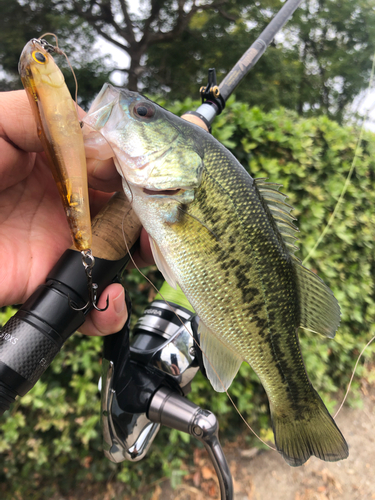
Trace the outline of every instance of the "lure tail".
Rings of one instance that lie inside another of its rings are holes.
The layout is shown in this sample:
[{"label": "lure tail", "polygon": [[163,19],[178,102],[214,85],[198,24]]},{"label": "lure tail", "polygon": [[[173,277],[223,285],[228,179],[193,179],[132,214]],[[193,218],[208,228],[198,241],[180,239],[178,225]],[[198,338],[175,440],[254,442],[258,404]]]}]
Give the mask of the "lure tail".
[{"label": "lure tail", "polygon": [[293,414],[271,408],[276,447],[287,463],[291,466],[300,466],[304,463],[313,455],[324,461],[333,462],[347,458],[349,453],[347,443],[321,399],[314,389],[312,389],[310,401]]}]

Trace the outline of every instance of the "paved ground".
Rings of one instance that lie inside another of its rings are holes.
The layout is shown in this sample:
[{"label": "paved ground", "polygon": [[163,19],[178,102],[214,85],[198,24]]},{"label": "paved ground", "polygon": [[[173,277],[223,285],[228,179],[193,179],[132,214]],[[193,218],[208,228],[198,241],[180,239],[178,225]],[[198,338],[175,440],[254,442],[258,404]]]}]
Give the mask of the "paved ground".
[{"label": "paved ground", "polygon": [[[304,466],[296,468],[289,467],[277,452],[249,449],[238,439],[237,443],[230,443],[224,448],[234,480],[235,500],[375,500],[375,483],[374,479],[375,457],[375,385],[371,388],[364,380],[362,384],[363,408],[359,409],[344,408],[338,417],[337,422],[349,445],[350,455],[347,460],[335,463],[327,463],[312,457]],[[173,490],[167,479],[156,484],[152,484],[135,496],[130,497],[124,494],[124,484],[112,482],[107,483],[106,491],[99,491],[95,486],[79,493],[75,493],[63,498],[58,496],[51,500],[220,500],[218,484],[215,472],[204,449],[194,449],[194,464],[190,469],[188,475],[180,486]]]},{"label": "paved ground", "polygon": [[[226,447],[226,454],[234,478],[235,500],[368,500],[375,499],[375,483],[374,478],[375,456],[375,390],[369,391],[364,383],[363,388],[364,409],[354,409],[344,408],[337,418],[337,422],[350,447],[350,455],[347,460],[335,463],[326,463],[312,457],[304,466],[297,468],[290,468],[276,452],[268,451],[259,453],[255,450],[247,450],[232,446]],[[196,450],[194,457],[195,465],[186,481],[175,490],[171,490],[168,483],[156,484],[151,500],[219,500],[216,476],[203,450]]]}]

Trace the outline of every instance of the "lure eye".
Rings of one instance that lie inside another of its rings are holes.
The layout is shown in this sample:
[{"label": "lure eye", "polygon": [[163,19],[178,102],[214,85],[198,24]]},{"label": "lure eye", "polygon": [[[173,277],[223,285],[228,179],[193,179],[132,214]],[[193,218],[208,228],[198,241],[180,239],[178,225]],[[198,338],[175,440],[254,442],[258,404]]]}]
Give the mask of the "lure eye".
[{"label": "lure eye", "polygon": [[44,54],[38,51],[34,51],[32,54],[32,58],[35,59],[33,60],[40,64],[45,64],[47,61],[47,59]]},{"label": "lure eye", "polygon": [[134,106],[133,111],[135,116],[137,117],[149,119],[153,117],[155,113],[155,108],[151,103],[145,102],[139,102]]}]

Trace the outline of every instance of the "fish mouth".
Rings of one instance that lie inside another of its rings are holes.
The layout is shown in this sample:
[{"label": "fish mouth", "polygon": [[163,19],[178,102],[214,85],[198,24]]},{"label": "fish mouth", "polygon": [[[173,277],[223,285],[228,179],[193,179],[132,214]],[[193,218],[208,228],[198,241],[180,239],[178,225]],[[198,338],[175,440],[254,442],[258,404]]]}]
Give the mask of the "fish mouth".
[{"label": "fish mouth", "polygon": [[170,196],[174,196],[178,194],[181,194],[186,190],[181,188],[176,189],[172,189],[158,190],[157,189],[153,190],[147,188],[143,188],[143,191],[145,194],[154,196],[157,195]]}]

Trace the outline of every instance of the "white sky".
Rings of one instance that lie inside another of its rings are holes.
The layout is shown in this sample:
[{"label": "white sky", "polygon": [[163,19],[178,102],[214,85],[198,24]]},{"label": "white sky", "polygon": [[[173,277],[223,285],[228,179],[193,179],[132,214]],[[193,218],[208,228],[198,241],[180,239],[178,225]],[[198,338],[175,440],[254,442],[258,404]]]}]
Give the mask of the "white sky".
[{"label": "white sky", "polygon": [[[130,65],[130,57],[119,48],[103,39],[100,37],[98,37],[95,47],[100,51],[105,54],[111,54],[114,61],[118,67],[123,68],[128,68]],[[125,74],[121,72],[114,72],[111,77],[113,83],[118,86],[124,86],[127,79]],[[140,6],[142,0],[128,0],[127,3],[129,9],[129,13],[132,14],[139,12]]]},{"label": "white sky", "polygon": [[369,91],[365,91],[359,96],[354,100],[353,105],[354,110],[359,112],[362,115],[368,115],[365,124],[365,128],[374,132],[375,132],[375,89],[370,89]]}]

